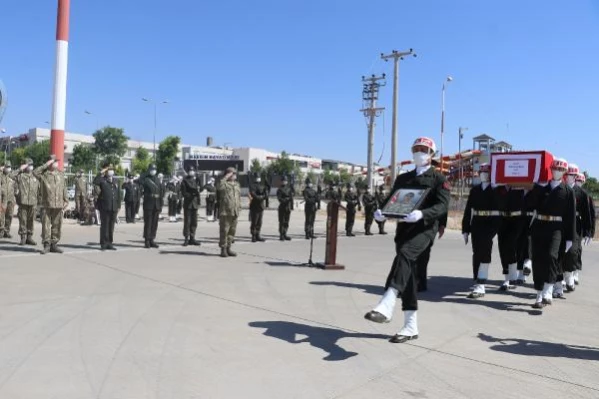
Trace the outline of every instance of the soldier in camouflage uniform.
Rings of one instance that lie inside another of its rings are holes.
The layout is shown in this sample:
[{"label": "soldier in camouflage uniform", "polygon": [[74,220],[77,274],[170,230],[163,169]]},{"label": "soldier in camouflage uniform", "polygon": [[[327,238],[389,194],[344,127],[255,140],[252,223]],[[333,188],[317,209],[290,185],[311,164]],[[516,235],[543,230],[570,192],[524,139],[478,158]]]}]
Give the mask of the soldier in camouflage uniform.
[{"label": "soldier in camouflage uniform", "polygon": [[20,171],[12,171],[11,165],[10,161],[6,161],[0,179],[2,210],[0,214],[0,237],[11,238],[10,230],[12,222],[12,218],[16,201],[14,180]]},{"label": "soldier in camouflage uniform", "polygon": [[88,186],[86,178],[83,175],[83,169],[79,169],[76,176],[75,183],[75,207],[80,223],[84,223],[84,213],[87,201],[88,191]]},{"label": "soldier in camouflage uniform", "polygon": [[221,248],[221,257],[236,256],[238,255],[231,250],[231,246],[234,241],[238,219],[241,209],[241,199],[239,183],[236,181],[237,173],[235,169],[231,167],[226,170],[224,178],[220,182],[218,188],[217,195],[219,206],[220,240],[219,245]]},{"label": "soldier in camouflage uniform", "polygon": [[47,254],[48,252],[59,253],[64,252],[57,246],[60,240],[63,215],[63,211],[69,205],[65,176],[59,169],[58,162],[53,154],[45,164],[33,170],[34,176],[38,178],[40,182],[42,196],[42,200],[41,204],[44,209],[42,215],[42,235],[43,247],[42,254]]},{"label": "soldier in camouflage uniform", "polygon": [[21,166],[20,171],[16,178],[18,193],[17,201],[19,206],[17,215],[19,220],[19,234],[21,238],[20,245],[34,245],[38,244],[32,238],[40,188],[39,182],[33,174],[33,160],[27,159],[25,164]]}]

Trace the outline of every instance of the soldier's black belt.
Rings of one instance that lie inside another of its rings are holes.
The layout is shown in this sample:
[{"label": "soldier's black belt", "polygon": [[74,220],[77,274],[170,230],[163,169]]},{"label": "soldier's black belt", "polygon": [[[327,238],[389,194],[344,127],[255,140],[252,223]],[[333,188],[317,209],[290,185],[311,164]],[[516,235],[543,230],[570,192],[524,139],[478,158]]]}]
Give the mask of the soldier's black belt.
[{"label": "soldier's black belt", "polygon": [[152,198],[160,198],[160,195],[156,194],[152,194]]},{"label": "soldier's black belt", "polygon": [[536,219],[540,221],[551,222],[560,222],[562,221],[562,217],[560,216],[542,215],[536,215]]},{"label": "soldier's black belt", "polygon": [[484,217],[497,216],[502,216],[502,212],[498,211],[473,211],[473,216],[480,216]]},{"label": "soldier's black belt", "polygon": [[516,217],[524,215],[522,211],[514,211],[512,212],[505,212],[504,211],[503,216],[508,217]]}]

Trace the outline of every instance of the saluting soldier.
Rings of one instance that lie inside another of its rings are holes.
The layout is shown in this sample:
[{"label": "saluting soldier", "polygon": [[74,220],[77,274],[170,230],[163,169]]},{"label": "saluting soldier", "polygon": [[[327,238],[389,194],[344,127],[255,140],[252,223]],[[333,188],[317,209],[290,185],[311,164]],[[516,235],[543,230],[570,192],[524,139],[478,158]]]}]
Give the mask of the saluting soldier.
[{"label": "saluting soldier", "polygon": [[552,179],[548,184],[536,184],[527,197],[527,201],[531,208],[535,210],[535,215],[531,230],[531,236],[533,260],[533,275],[534,287],[537,292],[537,296],[533,307],[539,309],[552,304],[553,290],[561,270],[560,264],[563,253],[567,253],[571,249],[576,233],[576,203],[574,190],[562,181],[564,173],[568,170],[568,162],[558,158],[551,163]]},{"label": "saluting soldier", "polygon": [[341,200],[341,195],[334,182],[331,182],[327,191],[325,194],[325,199],[329,201],[340,202]]},{"label": "saluting soldier", "polygon": [[[439,222],[448,212],[449,194],[449,185],[443,175],[431,166],[431,159],[436,150],[434,140],[424,137],[416,139],[412,147],[413,158],[416,168],[412,171],[400,175],[396,178],[391,193],[395,193],[398,189],[429,189],[430,191],[418,209],[411,212],[397,224],[395,241],[396,255],[385,285],[386,291],[377,306],[365,315],[365,319],[379,323],[391,322],[397,297],[401,296],[404,315],[404,327],[389,340],[393,343],[403,343],[418,338],[417,311],[418,306],[416,278],[418,258],[430,245],[438,230]],[[379,208],[375,213],[376,220],[384,220],[382,213]]]},{"label": "saluting soldier", "polygon": [[377,208],[377,203],[376,198],[372,194],[369,187],[366,187],[365,191],[362,197],[362,202],[364,207],[365,219],[365,235],[374,235],[371,231],[371,227],[374,220],[374,213]]},{"label": "saluting soldier", "polygon": [[114,175],[115,171],[113,165],[107,164],[94,179],[94,188],[97,195],[101,221],[100,232],[100,244],[102,250],[116,250],[113,244],[114,229],[121,202],[121,191],[118,183]]},{"label": "saluting soldier", "polygon": [[155,241],[158,225],[158,221],[163,204],[163,193],[162,184],[157,175],[156,165],[152,163],[149,167],[148,172],[142,179],[143,194],[144,228],[144,232],[145,248],[159,248]]},{"label": "saluting soldier", "polygon": [[32,239],[37,204],[40,193],[40,185],[38,180],[33,174],[33,160],[27,159],[25,164],[20,167],[20,172],[16,179],[18,190],[18,202],[19,208],[17,213],[19,221],[19,234],[21,238],[20,245],[34,245],[38,244]]},{"label": "saluting soldier", "polygon": [[267,196],[267,192],[265,186],[261,184],[261,179],[260,175],[256,175],[253,183],[250,188],[250,219],[251,223],[250,227],[252,238],[252,242],[264,242],[265,240],[261,235],[261,231],[265,207],[265,203]]},{"label": "saluting soldier", "polygon": [[219,220],[220,236],[219,245],[221,248],[221,257],[238,256],[231,248],[235,238],[236,231],[239,215],[241,211],[241,202],[240,187],[237,181],[237,170],[231,167],[226,170],[225,175],[218,185]]},{"label": "saluting soldier", "polygon": [[13,172],[10,161],[6,161],[0,177],[1,200],[2,204],[0,215],[0,238],[12,238],[10,232],[15,203],[16,203],[14,178],[18,175],[19,170]]},{"label": "saluting soldier", "polygon": [[311,181],[308,177],[306,180],[306,186],[303,192],[304,203],[305,223],[305,239],[315,238],[314,232],[314,228],[316,213],[320,199],[318,192],[314,189]]},{"label": "saluting soldier", "polygon": [[63,213],[69,204],[66,181],[64,175],[59,169],[59,163],[53,154],[46,163],[33,170],[34,176],[40,181],[42,205],[43,209],[42,216],[42,239],[43,247],[42,254],[53,253],[63,253],[63,250],[58,246],[61,236]]},{"label": "saluting soldier", "polygon": [[86,206],[87,199],[88,193],[88,186],[86,178],[83,175],[83,169],[79,169],[76,175],[75,182],[75,207],[80,223],[84,223],[84,213]]},{"label": "saluting soldier", "polygon": [[183,229],[184,241],[183,246],[192,245],[199,246],[200,242],[196,241],[195,235],[197,227],[198,211],[200,207],[200,188],[196,176],[196,172],[194,167],[190,167],[185,178],[182,180],[180,192],[183,199],[184,224]]},{"label": "saluting soldier", "polygon": [[353,228],[355,221],[356,209],[361,212],[361,206],[358,194],[355,191],[355,187],[348,183],[347,188],[347,192],[345,193],[346,209],[346,235],[349,237],[354,237]]},{"label": "saluting soldier", "polygon": [[[384,185],[380,185],[382,186],[379,186],[378,190],[375,195],[375,197],[377,205],[377,209],[383,209],[383,205],[385,202],[387,197],[384,190]],[[379,234],[382,235],[386,235],[385,226],[386,220],[382,219],[380,220],[376,220],[379,230]]]}]

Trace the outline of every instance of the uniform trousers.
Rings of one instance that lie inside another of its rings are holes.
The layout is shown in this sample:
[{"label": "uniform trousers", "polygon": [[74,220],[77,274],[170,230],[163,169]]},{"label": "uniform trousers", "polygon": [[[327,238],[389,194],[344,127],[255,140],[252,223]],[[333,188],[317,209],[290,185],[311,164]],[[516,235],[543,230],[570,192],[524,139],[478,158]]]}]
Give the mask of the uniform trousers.
[{"label": "uniform trousers", "polygon": [[196,208],[183,208],[184,216],[184,223],[183,234],[185,238],[195,238],[196,231],[197,227],[198,209]]},{"label": "uniform trousers", "polygon": [[83,195],[79,195],[75,197],[75,202],[76,210],[78,215],[79,221],[84,221],[84,213],[86,206],[86,197]]},{"label": "uniform trousers", "polygon": [[263,215],[264,211],[261,209],[250,209],[250,218],[251,224],[250,228],[252,236],[257,235],[259,235],[261,231],[263,219]]},{"label": "uniform trousers", "polygon": [[281,205],[283,206],[279,206],[278,211],[279,231],[282,235],[287,233],[289,226],[290,216],[291,212],[290,208],[286,205]]},{"label": "uniform trousers", "polygon": [[4,210],[0,214],[0,233],[9,233],[11,227],[14,210],[14,202],[10,201],[4,205]]},{"label": "uniform trousers", "polygon": [[213,200],[207,199],[206,204],[206,216],[209,217],[213,215],[215,208],[215,201]]},{"label": "uniform trousers", "polygon": [[220,215],[219,220],[219,231],[220,229],[219,246],[222,248],[228,248],[233,244],[235,237],[238,219],[238,216],[224,215]]},{"label": "uniform trousers", "polygon": [[370,232],[374,219],[374,214],[375,210],[373,209],[365,208],[365,223],[364,227],[366,232]]},{"label": "uniform trousers", "polygon": [[44,208],[42,215],[42,242],[44,246],[51,245],[56,245],[60,241],[61,235],[61,231],[63,216],[63,208]]},{"label": "uniform trousers", "polygon": [[117,217],[118,211],[100,210],[101,225],[100,228],[100,245],[102,246],[109,245],[113,244],[114,229]]},{"label": "uniform trousers", "polygon": [[304,209],[305,217],[305,223],[304,228],[306,236],[307,235],[313,235],[314,233],[314,228],[316,213],[316,205],[306,205]]},{"label": "uniform trousers", "polygon": [[161,211],[160,209],[143,209],[144,223],[144,240],[151,241],[155,240],[157,231],[158,223],[159,216]]},{"label": "uniform trousers", "polygon": [[33,234],[35,216],[36,210],[36,206],[30,205],[20,205],[18,210],[19,228],[19,236],[32,236]]},{"label": "uniform trousers", "polygon": [[521,234],[521,231],[524,227],[524,221],[520,218],[515,217],[511,218],[504,218],[498,232],[498,243],[500,258],[502,266],[502,271],[504,275],[509,274],[509,265],[517,263],[518,259],[518,240]]},{"label": "uniform trousers", "polygon": [[355,220],[356,210],[355,208],[350,208],[348,207],[346,211],[346,222],[345,229],[346,227],[346,232],[351,232],[353,229],[354,224]]},{"label": "uniform trousers", "polygon": [[497,228],[492,223],[492,219],[488,217],[481,218],[477,221],[477,217],[475,217],[471,230],[471,238],[473,254],[473,278],[477,281],[479,268],[481,263],[490,264],[492,260],[493,239],[497,234]]},{"label": "uniform trousers", "polygon": [[561,223],[557,222],[546,222],[536,220],[533,225],[531,232],[532,255],[533,265],[533,278],[535,290],[539,291],[543,289],[545,283],[555,284],[561,271],[560,262],[560,250],[562,247],[562,238]]},{"label": "uniform trousers", "polygon": [[134,201],[127,201],[126,200],[125,205],[126,223],[133,223],[135,222],[136,208],[136,202]]},{"label": "uniform trousers", "polygon": [[525,217],[522,222],[523,223],[522,228],[519,232],[517,240],[517,270],[523,270],[524,262],[528,260],[532,259],[531,249],[530,228],[530,224],[532,219],[529,217]]},{"label": "uniform trousers", "polygon": [[387,278],[385,289],[391,287],[398,290],[398,295],[402,299],[402,311],[415,311],[418,309],[417,298],[417,275],[418,261],[421,255],[429,248],[436,233],[432,228],[421,233],[408,235],[405,239],[398,239],[396,236],[396,253],[391,270]]}]

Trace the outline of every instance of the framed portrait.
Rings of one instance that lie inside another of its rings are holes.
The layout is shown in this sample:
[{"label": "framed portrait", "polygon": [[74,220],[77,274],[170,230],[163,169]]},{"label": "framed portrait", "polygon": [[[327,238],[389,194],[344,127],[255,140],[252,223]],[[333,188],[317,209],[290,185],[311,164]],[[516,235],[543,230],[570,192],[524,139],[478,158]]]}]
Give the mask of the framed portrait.
[{"label": "framed portrait", "polygon": [[382,214],[387,217],[394,218],[402,218],[419,207],[425,199],[431,189],[426,188],[422,189],[405,189],[399,189],[395,192],[393,194],[387,204],[382,210]]}]

